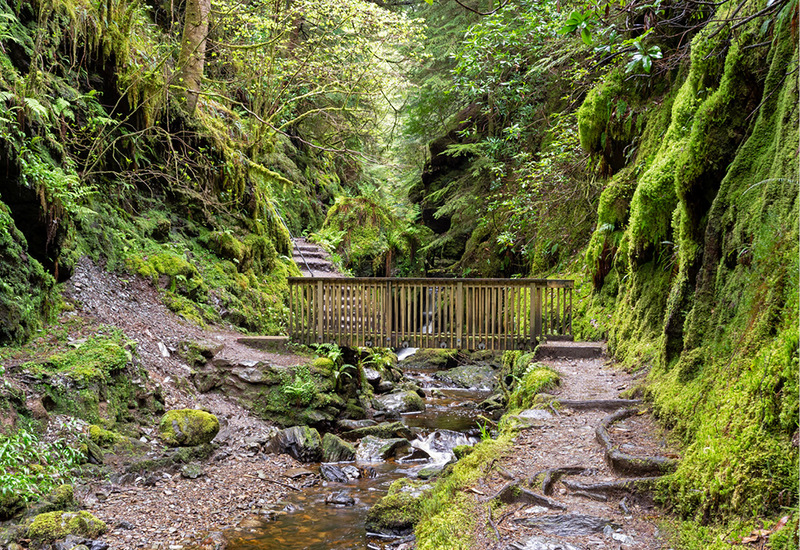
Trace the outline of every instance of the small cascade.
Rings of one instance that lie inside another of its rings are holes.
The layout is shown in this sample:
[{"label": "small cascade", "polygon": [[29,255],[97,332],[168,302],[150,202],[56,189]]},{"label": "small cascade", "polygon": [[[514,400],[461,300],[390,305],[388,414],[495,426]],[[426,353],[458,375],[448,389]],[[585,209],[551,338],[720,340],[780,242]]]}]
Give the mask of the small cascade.
[{"label": "small cascade", "polygon": [[411,442],[412,446],[426,452],[431,458],[431,463],[435,465],[441,465],[446,464],[454,459],[453,448],[463,445],[473,445],[478,442],[477,438],[471,437],[463,433],[444,429],[442,430],[437,430],[429,434],[420,436]]},{"label": "small cascade", "polygon": [[[415,437],[409,441],[412,448],[407,457],[367,464],[355,463],[346,467],[362,472],[362,477],[345,483],[323,482],[291,495],[274,509],[273,515],[258,528],[230,533],[228,550],[330,550],[381,549],[390,547],[391,540],[367,536],[364,524],[367,511],[383,496],[392,482],[402,477],[427,479],[431,472],[440,471],[447,464],[455,460],[453,448],[463,445],[475,445],[479,440],[477,419],[480,414],[477,404],[488,396],[487,392],[456,388],[436,378],[435,371],[422,369],[415,371],[406,371],[406,375],[423,389],[427,397],[425,411],[402,414],[402,422],[414,431]],[[342,496],[352,497],[352,506],[331,506],[331,495]],[[401,361],[416,352],[417,348],[406,348],[397,353]]]}]

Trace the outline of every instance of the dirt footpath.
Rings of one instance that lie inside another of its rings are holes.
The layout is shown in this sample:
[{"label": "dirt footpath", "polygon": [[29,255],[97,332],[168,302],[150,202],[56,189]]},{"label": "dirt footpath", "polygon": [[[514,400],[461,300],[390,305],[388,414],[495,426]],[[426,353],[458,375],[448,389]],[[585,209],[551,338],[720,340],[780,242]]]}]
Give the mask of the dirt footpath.
[{"label": "dirt footpath", "polygon": [[[481,536],[481,548],[511,550],[567,550],[603,548],[648,550],[662,548],[664,542],[658,528],[660,513],[650,497],[648,489],[661,470],[669,470],[677,457],[666,445],[664,436],[643,405],[620,399],[620,393],[638,384],[642,378],[615,369],[603,359],[559,359],[542,361],[560,373],[561,381],[550,406],[521,414],[516,420],[521,427],[511,451],[497,461],[488,475],[473,488],[487,496],[478,498],[486,502],[494,498],[506,504],[482,517],[488,536]],[[616,470],[609,465],[604,438],[611,448]],[[608,428],[597,433],[604,421]],[[622,418],[616,422],[610,415]]]}]

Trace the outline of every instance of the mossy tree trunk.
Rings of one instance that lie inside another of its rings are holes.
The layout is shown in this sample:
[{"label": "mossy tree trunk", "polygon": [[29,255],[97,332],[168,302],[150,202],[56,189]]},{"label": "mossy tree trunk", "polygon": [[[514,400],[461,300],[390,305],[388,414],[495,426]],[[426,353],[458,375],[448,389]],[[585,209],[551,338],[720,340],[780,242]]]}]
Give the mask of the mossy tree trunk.
[{"label": "mossy tree trunk", "polygon": [[179,87],[183,90],[187,110],[189,114],[193,113],[196,107],[200,91],[204,67],[205,52],[208,32],[208,23],[210,8],[210,0],[187,0],[183,34],[178,64]]}]

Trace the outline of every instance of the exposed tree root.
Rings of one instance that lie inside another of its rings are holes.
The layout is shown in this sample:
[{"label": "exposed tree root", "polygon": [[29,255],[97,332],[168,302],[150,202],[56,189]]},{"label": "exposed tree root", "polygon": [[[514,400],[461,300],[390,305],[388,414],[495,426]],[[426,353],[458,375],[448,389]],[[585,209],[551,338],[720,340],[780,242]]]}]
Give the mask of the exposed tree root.
[{"label": "exposed tree root", "polygon": [[590,469],[582,467],[572,466],[574,467],[562,467],[549,469],[538,472],[528,479],[528,484],[533,484],[537,477],[543,475],[541,488],[543,495],[550,495],[554,486],[563,475],[578,475],[590,472]]},{"label": "exposed tree root", "polygon": [[605,417],[595,431],[597,441],[605,448],[605,458],[612,470],[618,473],[628,475],[649,476],[663,474],[673,471],[677,466],[677,460],[658,456],[648,456],[636,457],[622,452],[615,447],[607,430],[609,425],[639,413],[638,409],[625,409]]},{"label": "exposed tree root", "polygon": [[508,504],[520,503],[527,504],[538,505],[558,510],[567,510],[566,506],[546,496],[537,494],[526,488],[521,486],[523,480],[514,480],[506,484],[494,495],[485,500],[487,501],[498,500],[503,503]]},{"label": "exposed tree root", "polygon": [[576,496],[580,496],[586,498],[597,501],[605,502],[609,499],[607,496],[599,493],[594,493],[587,491],[582,491],[578,490],[571,493]]},{"label": "exposed tree root", "polygon": [[656,482],[661,476],[653,477],[640,477],[623,479],[612,481],[589,484],[568,480],[563,480],[562,483],[573,492],[578,491],[599,494],[611,495],[624,492],[631,493],[644,493],[652,491]]}]

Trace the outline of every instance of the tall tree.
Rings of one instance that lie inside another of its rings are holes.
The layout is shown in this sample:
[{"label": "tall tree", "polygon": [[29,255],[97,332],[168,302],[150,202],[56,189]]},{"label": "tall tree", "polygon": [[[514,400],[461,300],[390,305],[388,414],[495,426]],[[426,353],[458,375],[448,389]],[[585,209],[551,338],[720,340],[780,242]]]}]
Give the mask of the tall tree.
[{"label": "tall tree", "polygon": [[200,92],[204,66],[211,0],[187,0],[182,41],[178,64],[179,85],[184,92],[187,110],[191,114],[195,110]]}]

